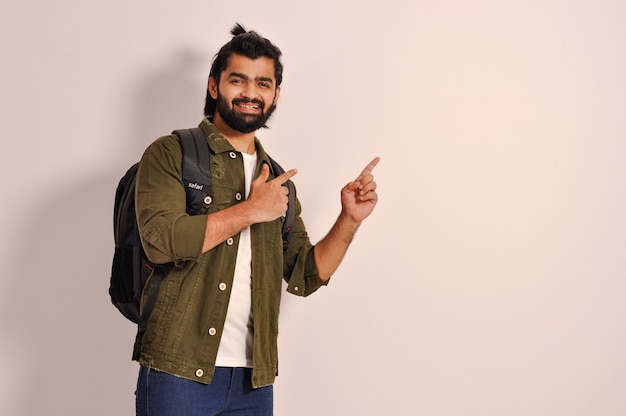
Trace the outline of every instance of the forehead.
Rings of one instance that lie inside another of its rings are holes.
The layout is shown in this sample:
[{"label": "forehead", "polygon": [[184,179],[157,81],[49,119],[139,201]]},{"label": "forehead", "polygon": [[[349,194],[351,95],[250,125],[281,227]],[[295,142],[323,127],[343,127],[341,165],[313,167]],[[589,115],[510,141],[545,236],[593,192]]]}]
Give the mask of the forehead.
[{"label": "forehead", "polygon": [[255,79],[256,78],[270,78],[275,81],[275,70],[274,61],[267,57],[261,57],[254,59],[249,58],[245,56],[237,54],[232,54],[228,60],[227,68],[222,73],[222,78],[227,77],[232,73],[236,73],[245,75],[249,78]]}]

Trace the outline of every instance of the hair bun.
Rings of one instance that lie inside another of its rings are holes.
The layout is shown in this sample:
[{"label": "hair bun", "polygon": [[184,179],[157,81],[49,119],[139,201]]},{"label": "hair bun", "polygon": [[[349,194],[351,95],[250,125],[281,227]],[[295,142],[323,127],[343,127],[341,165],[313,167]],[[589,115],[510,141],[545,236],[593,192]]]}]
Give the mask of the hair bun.
[{"label": "hair bun", "polygon": [[247,33],[247,31],[244,26],[237,22],[231,31],[232,36],[236,36]]}]

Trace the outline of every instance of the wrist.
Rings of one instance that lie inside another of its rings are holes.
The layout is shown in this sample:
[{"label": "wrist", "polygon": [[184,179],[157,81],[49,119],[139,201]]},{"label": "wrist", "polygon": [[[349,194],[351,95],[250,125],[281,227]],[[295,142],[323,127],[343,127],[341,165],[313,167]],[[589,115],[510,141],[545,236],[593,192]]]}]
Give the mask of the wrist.
[{"label": "wrist", "polygon": [[337,220],[337,225],[347,231],[354,233],[359,227],[362,221],[359,221],[355,219],[350,215],[342,210]]},{"label": "wrist", "polygon": [[236,213],[240,218],[243,224],[243,228],[249,227],[253,224],[259,222],[255,214],[258,214],[259,211],[250,200],[245,200],[237,204],[232,207],[236,209]]}]

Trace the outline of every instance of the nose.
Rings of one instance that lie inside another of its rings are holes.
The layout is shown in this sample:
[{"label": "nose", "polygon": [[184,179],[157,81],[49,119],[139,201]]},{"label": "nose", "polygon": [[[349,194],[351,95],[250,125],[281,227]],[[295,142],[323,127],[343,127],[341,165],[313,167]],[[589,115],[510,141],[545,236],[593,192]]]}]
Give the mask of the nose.
[{"label": "nose", "polygon": [[241,95],[246,98],[251,99],[259,97],[260,95],[256,84],[252,82],[248,82],[246,83],[245,83],[244,87],[241,92]]}]

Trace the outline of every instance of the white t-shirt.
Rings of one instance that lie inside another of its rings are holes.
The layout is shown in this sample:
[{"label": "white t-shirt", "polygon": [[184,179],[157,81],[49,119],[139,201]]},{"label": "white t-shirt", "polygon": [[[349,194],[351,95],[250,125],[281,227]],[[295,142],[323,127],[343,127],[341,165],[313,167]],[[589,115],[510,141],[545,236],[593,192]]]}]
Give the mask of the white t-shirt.
[{"label": "white t-shirt", "polygon": [[[233,284],[223,332],[216,360],[216,366],[227,367],[252,367],[253,331],[251,260],[252,255],[251,246],[250,227],[241,231],[236,261]],[[245,186],[246,198],[248,197],[252,180],[254,176],[257,159],[257,153],[251,155],[242,152],[246,182]]]}]

